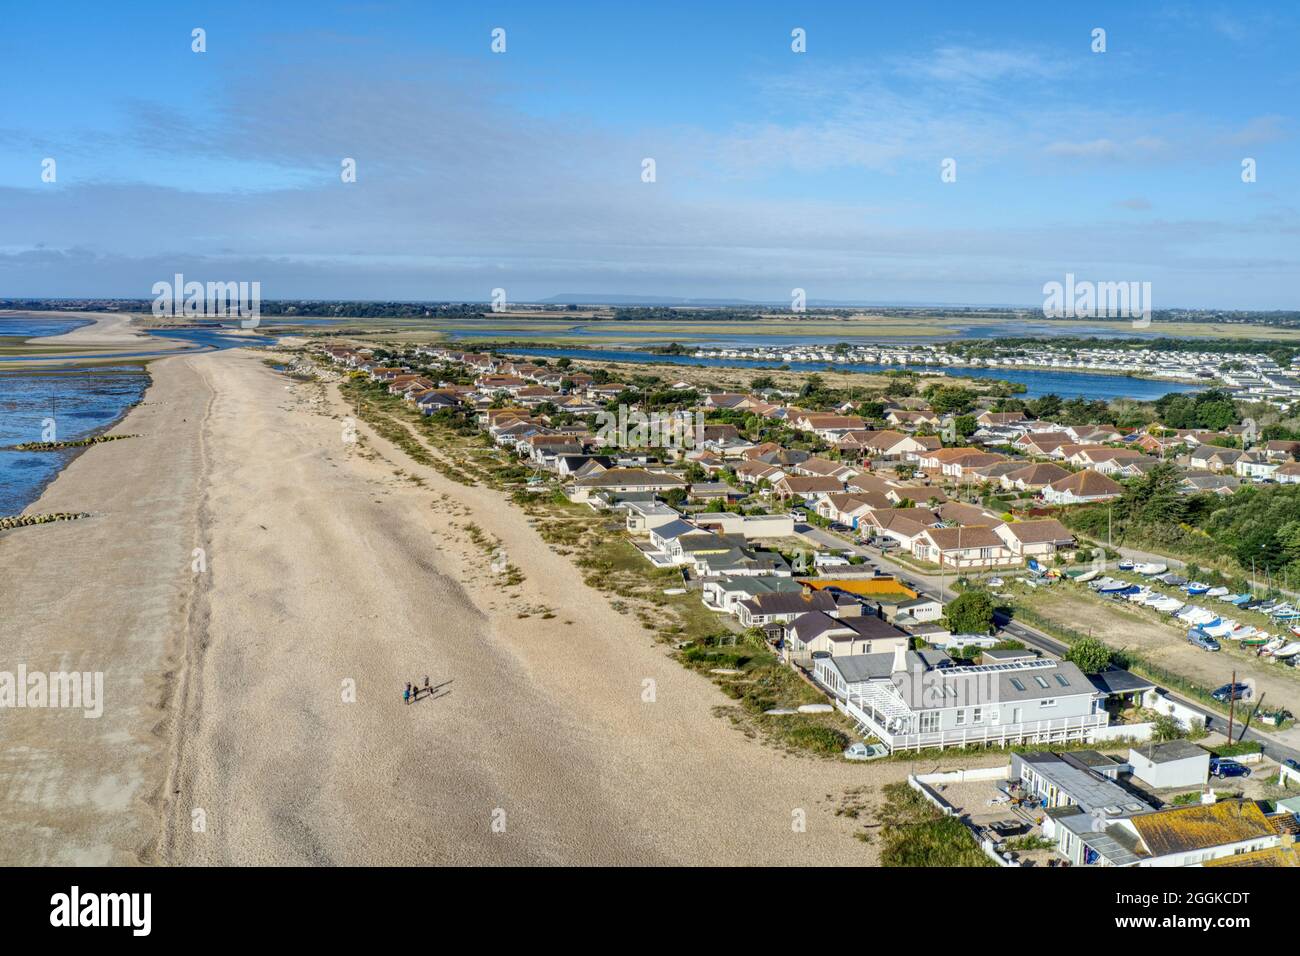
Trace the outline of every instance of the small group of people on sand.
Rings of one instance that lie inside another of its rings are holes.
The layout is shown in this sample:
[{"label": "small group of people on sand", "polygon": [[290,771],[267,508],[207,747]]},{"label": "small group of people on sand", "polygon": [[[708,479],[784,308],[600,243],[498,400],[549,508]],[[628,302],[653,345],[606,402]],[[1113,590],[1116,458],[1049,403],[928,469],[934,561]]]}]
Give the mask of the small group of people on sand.
[{"label": "small group of people on sand", "polygon": [[430,678],[426,675],[423,679],[422,686],[408,682],[403,695],[404,703],[408,704],[413,703],[419,700],[422,694],[427,696],[433,694],[433,689],[430,685]]}]

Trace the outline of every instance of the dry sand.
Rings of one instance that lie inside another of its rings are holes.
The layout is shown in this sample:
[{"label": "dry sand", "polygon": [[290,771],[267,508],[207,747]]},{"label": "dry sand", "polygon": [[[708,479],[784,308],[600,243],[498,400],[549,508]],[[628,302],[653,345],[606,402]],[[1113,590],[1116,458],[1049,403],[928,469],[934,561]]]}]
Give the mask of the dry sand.
[{"label": "dry sand", "polygon": [[[855,823],[832,812],[846,789],[903,778],[908,764],[854,764],[786,755],[745,737],[711,712],[728,701],[710,682],[674,663],[635,621],[621,615],[494,490],[464,487],[412,463],[359,423],[363,444],[344,443],[338,396],[315,385],[291,385],[252,354],[232,350],[154,362],[155,385],[117,430],[144,437],[91,447],[54,482],[32,511],[90,509],[93,520],[13,531],[0,539],[0,607],[13,608],[0,623],[0,663],[54,661],[66,669],[105,670],[105,715],[97,721],[57,710],[0,712],[0,863],[92,862],[321,864],[645,863],[858,864],[874,862],[876,849],[851,838]],[[526,577],[516,601],[502,596],[485,555],[462,530],[468,520],[499,539]],[[416,705],[402,704],[403,684],[427,675],[439,691]],[[517,618],[520,604],[551,607],[554,618]],[[194,547],[205,549],[206,571],[190,571]],[[395,466],[427,480],[423,488],[393,474]],[[642,701],[645,680],[655,681],[655,703]],[[806,814],[806,832],[791,827],[797,810]]]}]

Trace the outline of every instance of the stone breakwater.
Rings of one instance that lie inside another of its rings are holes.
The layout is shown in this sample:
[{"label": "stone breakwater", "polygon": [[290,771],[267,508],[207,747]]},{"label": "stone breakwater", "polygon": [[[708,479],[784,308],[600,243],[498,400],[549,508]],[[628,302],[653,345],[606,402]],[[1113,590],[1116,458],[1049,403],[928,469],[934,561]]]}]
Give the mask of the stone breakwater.
[{"label": "stone breakwater", "polygon": [[90,512],[56,512],[44,514],[0,516],[0,531],[60,521],[67,521],[90,517]]},{"label": "stone breakwater", "polygon": [[21,451],[55,451],[87,447],[97,444],[129,438],[140,437],[137,435],[100,435],[83,439],[70,441],[30,442],[17,444],[2,450]]}]

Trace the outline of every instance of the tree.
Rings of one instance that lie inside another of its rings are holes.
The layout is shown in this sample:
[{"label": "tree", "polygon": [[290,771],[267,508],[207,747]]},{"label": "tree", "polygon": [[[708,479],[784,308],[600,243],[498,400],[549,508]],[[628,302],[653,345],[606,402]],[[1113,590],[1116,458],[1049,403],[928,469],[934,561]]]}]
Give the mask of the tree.
[{"label": "tree", "polygon": [[955,634],[986,634],[992,629],[994,614],[993,601],[987,592],[980,590],[971,590],[962,593],[947,605],[944,610],[945,621],[949,629]]},{"label": "tree", "polygon": [[1101,672],[1111,663],[1112,652],[1105,644],[1096,638],[1088,637],[1076,641],[1068,650],[1065,655],[1065,659],[1074,663],[1086,674],[1093,674]]}]

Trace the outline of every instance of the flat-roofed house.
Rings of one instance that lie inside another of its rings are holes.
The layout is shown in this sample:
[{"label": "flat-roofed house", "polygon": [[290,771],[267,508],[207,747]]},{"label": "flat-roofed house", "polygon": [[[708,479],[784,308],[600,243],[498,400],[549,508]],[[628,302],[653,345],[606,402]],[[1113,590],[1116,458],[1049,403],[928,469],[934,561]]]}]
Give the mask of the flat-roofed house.
[{"label": "flat-roofed house", "polygon": [[1202,788],[1208,779],[1210,755],[1209,751],[1188,740],[1179,739],[1157,743],[1151,742],[1129,749],[1129,761],[1134,776],[1155,789],[1181,788]]}]

